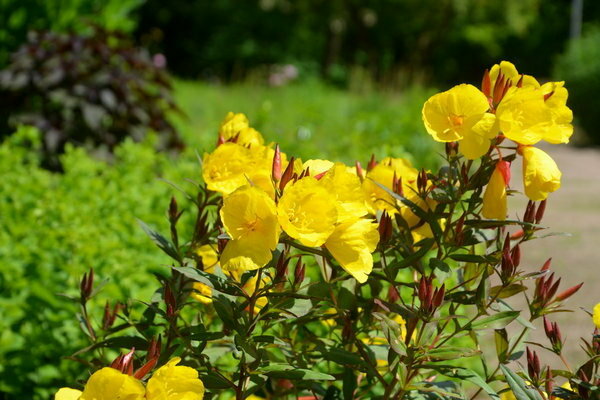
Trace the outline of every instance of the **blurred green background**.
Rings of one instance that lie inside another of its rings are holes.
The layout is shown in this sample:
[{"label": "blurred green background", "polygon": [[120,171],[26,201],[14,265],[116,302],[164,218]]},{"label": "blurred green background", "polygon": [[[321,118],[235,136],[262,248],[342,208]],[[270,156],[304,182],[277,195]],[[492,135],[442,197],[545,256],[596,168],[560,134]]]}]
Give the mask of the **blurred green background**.
[{"label": "blurred green background", "polygon": [[[168,262],[139,229],[135,217],[166,231],[165,210],[174,191],[160,177],[186,187],[186,179],[199,180],[198,155],[214,146],[219,123],[228,111],[244,112],[269,141],[280,143],[288,155],[366,162],[371,154],[409,157],[417,167],[435,168],[441,149],[425,134],[420,118],[420,107],[430,94],[460,82],[478,83],[484,69],[503,59],[513,61],[520,71],[541,78],[566,80],[577,121],[579,144],[600,143],[597,94],[600,90],[600,2],[587,0],[212,0],[0,0],[0,209],[0,399],[48,399],[56,388],[86,376],[85,366],[66,358],[87,343],[76,319],[77,306],[59,294],[76,295],[80,276],[92,266],[100,279],[108,279],[101,299],[147,298],[153,290],[152,274]],[[98,35],[96,31],[121,31],[120,36]],[[148,92],[134,92],[134,85],[148,87]],[[162,140],[174,132],[178,140]],[[46,37],[33,31],[59,34]],[[111,85],[117,75],[123,84]],[[127,42],[116,50],[115,41]]]}]

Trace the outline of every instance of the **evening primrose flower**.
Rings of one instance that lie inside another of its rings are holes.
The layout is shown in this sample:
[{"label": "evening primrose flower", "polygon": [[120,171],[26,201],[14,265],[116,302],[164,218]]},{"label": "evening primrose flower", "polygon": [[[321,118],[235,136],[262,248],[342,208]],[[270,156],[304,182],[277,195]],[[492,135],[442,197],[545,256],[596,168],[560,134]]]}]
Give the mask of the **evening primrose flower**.
[{"label": "evening primrose flower", "polygon": [[335,195],[337,212],[338,217],[336,222],[341,223],[353,219],[360,218],[368,213],[368,209],[366,204],[367,198],[365,193],[362,188],[360,178],[355,174],[349,172],[347,166],[341,163],[337,163],[332,166],[321,180],[324,187],[331,193]]},{"label": "evening primrose flower", "polygon": [[249,119],[242,113],[237,113],[229,112],[221,124],[219,131],[219,135],[225,142],[235,138],[235,142],[244,146],[264,145],[264,140],[261,134],[255,129],[249,126]]},{"label": "evening primrose flower", "polygon": [[487,152],[491,144],[490,140],[497,135],[494,115],[487,112],[490,108],[488,100],[484,94],[473,85],[463,84],[454,87],[447,91],[432,96],[424,105],[422,111],[422,117],[427,131],[438,142],[459,142],[459,150],[467,159],[477,159]]},{"label": "evening primrose flower", "polygon": [[288,235],[306,246],[317,247],[322,245],[333,232],[338,216],[335,200],[321,182],[313,177],[309,176],[303,178],[292,184],[287,185],[277,207],[278,218],[282,228]]},{"label": "evening primrose flower", "polygon": [[[256,275],[254,275],[247,279],[242,288],[248,295],[254,295],[257,291],[262,289],[271,282],[270,277],[263,275],[259,284],[257,288],[257,283],[258,279]],[[257,314],[260,310],[268,304],[268,299],[264,293],[255,300],[254,310]]]},{"label": "evening primrose flower", "polygon": [[360,283],[365,283],[372,269],[373,265],[373,260],[372,253],[375,249],[379,241],[379,234],[377,228],[377,224],[368,219],[356,219],[358,220],[341,223],[337,226],[325,243],[325,246],[342,267]]},{"label": "evening primrose flower", "polygon": [[198,373],[195,369],[185,366],[180,366],[176,365],[182,360],[178,357],[175,357],[155,372],[147,383],[146,391],[146,400],[203,400],[205,389],[203,383],[198,377]]},{"label": "evening primrose flower", "polygon": [[506,188],[509,183],[510,163],[503,161],[499,161],[496,166],[486,187],[483,198],[483,202],[482,215],[486,218],[490,219],[505,220],[507,213],[507,192]]},{"label": "evening primrose flower", "polygon": [[561,173],[553,159],[545,152],[537,148],[530,146],[519,147],[523,157],[523,178],[525,193],[528,198],[533,201],[540,201],[546,199],[549,193],[553,192],[559,188],[561,184]]},{"label": "evening primrose flower", "polygon": [[116,399],[129,400],[144,400],[146,391],[142,383],[133,377],[122,373],[115,369],[107,367],[94,373],[88,380],[84,388],[83,392],[73,389],[67,388],[60,389],[55,395],[55,400],[112,400]]},{"label": "evening primrose flower", "polygon": [[[207,244],[201,246],[196,250],[196,254],[201,258],[203,265],[204,271],[208,273],[213,273],[218,262],[218,255],[216,251],[213,247],[213,245]],[[212,303],[212,288],[205,284],[200,282],[194,282],[191,297],[200,302],[206,304]]]},{"label": "evening primrose flower", "polygon": [[417,169],[413,168],[411,162],[405,159],[386,157],[378,164],[368,172],[363,182],[362,187],[367,197],[367,205],[371,213],[374,214],[379,210],[385,210],[390,214],[394,214],[398,212],[396,199],[389,193],[378,185],[378,183],[392,190],[394,176],[398,179],[402,179],[402,189],[406,194],[414,192],[414,184],[419,173]]},{"label": "evening primrose flower", "polygon": [[593,322],[595,326],[599,329],[600,329],[600,303],[599,303],[595,305],[593,309]]},{"label": "evening primrose flower", "polygon": [[248,185],[240,188],[226,198],[220,211],[220,216],[226,231],[232,239],[227,244],[221,256],[220,263],[223,270],[248,270],[257,269],[267,264],[272,258],[272,252],[278,244],[280,230],[277,218],[277,211],[274,201],[261,189]]},{"label": "evening primrose flower", "polygon": [[203,168],[202,172],[203,178],[209,190],[216,191],[224,195],[228,195],[240,187],[248,183],[248,179],[246,173],[248,170],[248,166],[255,162],[250,149],[236,143],[227,142],[220,145],[211,154],[205,154],[203,161]]}]

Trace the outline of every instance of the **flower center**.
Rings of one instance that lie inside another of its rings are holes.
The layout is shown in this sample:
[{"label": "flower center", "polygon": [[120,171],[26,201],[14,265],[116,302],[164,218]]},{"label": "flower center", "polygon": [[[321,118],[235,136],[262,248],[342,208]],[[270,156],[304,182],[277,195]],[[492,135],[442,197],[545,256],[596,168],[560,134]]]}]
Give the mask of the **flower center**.
[{"label": "flower center", "polygon": [[457,127],[462,125],[464,121],[464,116],[460,115],[458,115],[450,114],[448,118],[448,119],[450,123],[453,127]]}]

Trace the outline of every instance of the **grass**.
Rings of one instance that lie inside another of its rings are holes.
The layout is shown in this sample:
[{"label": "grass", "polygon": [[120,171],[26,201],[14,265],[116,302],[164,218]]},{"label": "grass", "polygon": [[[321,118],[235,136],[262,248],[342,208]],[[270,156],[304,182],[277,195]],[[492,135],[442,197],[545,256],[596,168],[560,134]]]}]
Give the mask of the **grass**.
[{"label": "grass", "polygon": [[205,83],[178,81],[175,86],[175,97],[188,118],[178,118],[175,123],[182,133],[187,144],[203,151],[213,148],[219,123],[228,111],[243,112],[248,116],[253,126],[263,133],[267,141],[278,142],[287,153],[303,159],[316,158],[326,158],[353,164],[356,159],[365,163],[373,152],[380,159],[386,156],[407,157],[418,167],[434,167],[440,162],[435,150],[436,146],[423,128],[420,111],[423,103],[431,92],[421,88],[415,88],[399,94],[375,92],[355,93],[338,90],[316,82],[312,82],[281,87],[270,87],[241,84],[232,86],[210,85]]}]

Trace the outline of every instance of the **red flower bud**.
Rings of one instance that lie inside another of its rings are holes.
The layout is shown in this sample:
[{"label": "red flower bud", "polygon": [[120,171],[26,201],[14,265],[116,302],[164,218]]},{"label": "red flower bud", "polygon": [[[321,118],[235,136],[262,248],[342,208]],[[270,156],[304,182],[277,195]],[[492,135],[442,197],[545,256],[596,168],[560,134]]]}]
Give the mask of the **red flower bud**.
[{"label": "red flower bud", "polygon": [[278,182],[281,180],[282,174],[282,164],[280,148],[278,144],[277,144],[275,148],[272,164],[272,176],[275,181]]},{"label": "red flower bud", "polygon": [[294,163],[295,161],[294,157],[291,157],[285,170],[281,176],[281,178],[279,182],[279,189],[282,190],[292,178],[294,174]]},{"label": "red flower bud", "polygon": [[367,165],[367,171],[369,171],[373,169],[377,164],[377,162],[373,153]]},{"label": "red flower bud", "polygon": [[362,180],[365,177],[363,168],[362,167],[360,162],[358,161],[356,161],[355,164],[357,176]]},{"label": "red flower bud", "polygon": [[485,95],[486,97],[490,97],[491,93],[491,80],[488,69],[486,69],[483,76],[481,86],[482,91]]},{"label": "red flower bud", "polygon": [[544,214],[546,207],[547,200],[546,199],[542,201],[541,201],[538,207],[537,211],[535,215],[535,223],[538,224],[540,223],[544,215]]},{"label": "red flower bud", "polygon": [[570,288],[562,292],[556,296],[555,301],[563,301],[570,297],[574,294],[582,287],[583,283],[583,282]]}]

